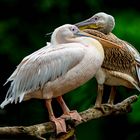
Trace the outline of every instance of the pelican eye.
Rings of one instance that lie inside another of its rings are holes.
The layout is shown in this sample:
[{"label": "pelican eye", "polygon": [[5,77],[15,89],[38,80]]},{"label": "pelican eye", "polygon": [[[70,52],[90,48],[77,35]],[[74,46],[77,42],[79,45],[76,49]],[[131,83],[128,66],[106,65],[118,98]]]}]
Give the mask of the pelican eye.
[{"label": "pelican eye", "polygon": [[100,18],[97,16],[95,18],[94,16],[94,21],[96,21]]},{"label": "pelican eye", "polygon": [[76,27],[71,27],[70,30],[74,33],[76,33],[80,30]]}]

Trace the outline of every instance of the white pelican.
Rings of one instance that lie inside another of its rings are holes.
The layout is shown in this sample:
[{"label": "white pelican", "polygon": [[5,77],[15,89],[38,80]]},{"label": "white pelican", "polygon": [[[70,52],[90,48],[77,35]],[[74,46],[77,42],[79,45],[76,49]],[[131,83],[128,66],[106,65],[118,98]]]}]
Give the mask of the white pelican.
[{"label": "white pelican", "polygon": [[[72,118],[80,121],[81,118],[76,111],[70,111],[62,98],[62,95],[80,86],[86,82],[93,77],[101,66],[104,58],[104,52],[101,44],[97,40],[90,37],[85,36],[86,33],[81,32],[76,26],[72,25],[66,24],[54,30],[51,39],[51,43],[28,56],[24,58],[10,77],[7,82],[11,81],[11,85],[4,100],[1,105],[1,108],[10,103],[16,102],[14,103],[20,102],[23,100],[28,100],[32,98],[44,99],[49,113],[50,120],[55,122],[56,126],[57,133],[64,132],[66,131],[65,123],[63,118],[69,115]],[[60,118],[55,118],[51,104],[52,98],[56,98],[62,108],[64,114],[63,117],[58,117]]]},{"label": "white pelican", "polygon": [[[111,32],[115,26],[115,21],[113,17],[113,16],[107,14],[102,12],[101,12],[94,15],[90,18],[84,21],[74,24],[77,26],[82,30],[94,36],[92,37],[94,38],[98,37],[100,42],[100,38],[104,39],[108,42],[105,43],[101,42],[103,46],[105,55],[105,58],[102,66],[100,70],[100,74],[96,74],[96,78],[98,83],[98,95],[96,101],[95,106],[100,107],[101,107],[102,98],[103,92],[104,87],[103,86],[104,84],[112,86],[110,96],[108,102],[111,106],[114,102],[114,100],[116,91],[114,86],[124,86],[128,88],[135,88],[140,91],[140,55],[138,51],[131,45],[125,41],[118,38],[113,34]],[[110,43],[112,44],[113,42],[114,46],[111,48],[107,48],[107,43],[110,47]]]}]

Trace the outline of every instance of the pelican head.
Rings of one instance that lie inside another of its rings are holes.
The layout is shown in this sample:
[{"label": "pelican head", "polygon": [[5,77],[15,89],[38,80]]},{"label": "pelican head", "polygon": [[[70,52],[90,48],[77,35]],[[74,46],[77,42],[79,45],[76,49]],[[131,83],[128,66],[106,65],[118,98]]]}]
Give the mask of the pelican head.
[{"label": "pelican head", "polygon": [[58,44],[67,43],[75,42],[77,40],[73,40],[77,37],[80,36],[86,36],[86,33],[83,32],[78,29],[79,28],[74,25],[68,24],[64,24],[66,25],[63,25],[55,29],[51,37],[51,43],[54,45]]},{"label": "pelican head", "polygon": [[115,21],[113,16],[110,15],[103,12],[100,12],[94,15],[90,18],[81,22],[80,22],[76,24],[75,24],[78,28],[82,30],[83,29],[88,29],[86,28],[90,29],[94,29],[102,32],[106,34],[107,34],[112,31],[115,25]]}]

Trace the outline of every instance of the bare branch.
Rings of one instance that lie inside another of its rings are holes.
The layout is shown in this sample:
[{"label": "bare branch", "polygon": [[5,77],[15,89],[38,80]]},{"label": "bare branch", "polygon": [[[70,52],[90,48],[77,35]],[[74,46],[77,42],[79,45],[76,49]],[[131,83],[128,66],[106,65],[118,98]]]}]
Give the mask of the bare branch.
[{"label": "bare branch", "polygon": [[[127,113],[131,111],[131,104],[137,100],[138,98],[137,94],[126,99],[120,103],[117,104],[112,107],[106,104],[103,104],[102,106],[104,111],[97,109],[93,107],[89,108],[89,109],[82,112],[80,114],[84,121],[80,122],[76,121],[74,122],[74,126],[76,126],[87,121],[110,115],[116,115],[124,113]],[[46,139],[42,137],[42,135],[49,134],[55,132],[55,126],[53,122],[45,122],[47,123],[43,123],[30,126],[20,126],[4,127],[0,127],[0,136],[10,136],[25,135],[32,136],[42,140],[44,140]],[[66,137],[70,136],[73,131],[69,133],[71,134],[63,135],[63,138],[64,136]]]}]

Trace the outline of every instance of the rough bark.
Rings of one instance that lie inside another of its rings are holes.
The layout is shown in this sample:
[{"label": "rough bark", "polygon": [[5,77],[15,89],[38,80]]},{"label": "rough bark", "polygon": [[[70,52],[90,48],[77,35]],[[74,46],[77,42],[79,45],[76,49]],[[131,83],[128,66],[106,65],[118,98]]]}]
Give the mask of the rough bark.
[{"label": "rough bark", "polygon": [[[93,107],[90,108],[82,112],[80,112],[80,114],[83,119],[83,121],[82,122],[78,122],[78,121],[73,122],[73,126],[75,127],[82,123],[86,123],[84,122],[88,121],[102,117],[110,115],[116,115],[130,112],[131,110],[131,104],[137,100],[138,96],[136,95],[134,95],[115,105],[111,106],[104,104],[102,105],[102,109],[97,109]],[[20,126],[4,127],[0,127],[0,137],[5,136],[31,136],[35,138],[45,140],[42,136],[46,134],[55,134],[55,126],[53,122],[47,122],[43,123],[30,126]],[[70,129],[69,129],[67,134],[64,134],[57,138],[51,135],[50,140],[54,140],[55,139],[60,140],[64,140],[74,135],[74,128]],[[65,121],[69,122],[69,120],[67,120]]]}]

